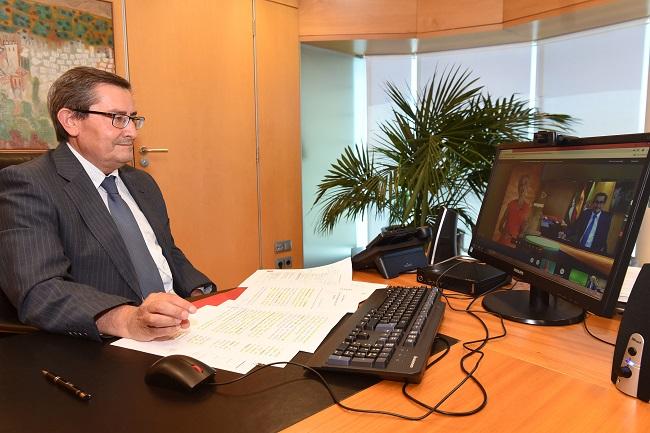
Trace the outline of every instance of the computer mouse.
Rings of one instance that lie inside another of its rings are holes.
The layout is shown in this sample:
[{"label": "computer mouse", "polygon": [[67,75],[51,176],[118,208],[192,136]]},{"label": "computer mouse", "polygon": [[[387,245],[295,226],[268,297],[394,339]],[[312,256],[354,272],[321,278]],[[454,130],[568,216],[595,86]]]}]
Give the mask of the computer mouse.
[{"label": "computer mouse", "polygon": [[195,390],[201,385],[209,382],[215,375],[215,369],[198,360],[186,355],[170,355],[162,358],[157,361],[148,368],[145,377],[146,384],[188,391]]}]

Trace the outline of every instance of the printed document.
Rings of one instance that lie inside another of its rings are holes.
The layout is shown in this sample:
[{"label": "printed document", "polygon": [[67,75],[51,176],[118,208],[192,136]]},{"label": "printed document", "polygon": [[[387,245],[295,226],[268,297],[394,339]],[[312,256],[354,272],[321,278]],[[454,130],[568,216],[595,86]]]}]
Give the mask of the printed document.
[{"label": "printed document", "polygon": [[244,374],[257,365],[291,360],[299,351],[313,352],[344,315],[357,309],[358,303],[366,299],[375,289],[386,287],[384,285],[352,281],[351,263],[349,259],[323,267],[300,270],[258,270],[241,284],[248,288],[235,300],[229,300],[218,306],[204,306],[190,317],[190,328],[170,340],[147,342],[140,342],[128,339],[121,339],[111,344],[121,347],[159,355],[184,354],[198,359],[213,367]]}]

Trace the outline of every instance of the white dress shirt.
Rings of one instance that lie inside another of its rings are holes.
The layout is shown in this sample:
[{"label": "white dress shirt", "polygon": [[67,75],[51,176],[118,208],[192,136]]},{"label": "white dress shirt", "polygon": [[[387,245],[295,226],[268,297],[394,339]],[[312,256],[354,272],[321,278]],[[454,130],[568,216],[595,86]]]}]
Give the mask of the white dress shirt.
[{"label": "white dress shirt", "polygon": [[[119,175],[118,170],[108,174],[116,176],[116,183],[119,194],[128,206],[136,220],[139,228],[143,236],[148,249],[159,271],[163,284],[165,292],[173,293],[173,280],[170,268],[167,261],[163,255],[162,250],[150,225]],[[80,154],[71,146],[67,144],[73,154],[79,161],[88,175],[108,210],[108,196],[106,191],[100,186],[107,175],[106,175]]]}]

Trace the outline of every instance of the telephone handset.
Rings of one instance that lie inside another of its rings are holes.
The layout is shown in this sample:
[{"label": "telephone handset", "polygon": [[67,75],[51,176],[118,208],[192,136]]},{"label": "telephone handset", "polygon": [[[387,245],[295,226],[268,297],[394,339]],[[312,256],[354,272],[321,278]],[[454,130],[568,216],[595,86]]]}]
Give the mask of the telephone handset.
[{"label": "telephone handset", "polygon": [[409,227],[394,226],[383,230],[369,243],[365,249],[352,257],[352,267],[356,270],[366,269],[376,267],[385,279],[393,278],[400,274],[428,264],[425,248],[431,240],[432,234],[431,226],[424,226],[415,228]]}]

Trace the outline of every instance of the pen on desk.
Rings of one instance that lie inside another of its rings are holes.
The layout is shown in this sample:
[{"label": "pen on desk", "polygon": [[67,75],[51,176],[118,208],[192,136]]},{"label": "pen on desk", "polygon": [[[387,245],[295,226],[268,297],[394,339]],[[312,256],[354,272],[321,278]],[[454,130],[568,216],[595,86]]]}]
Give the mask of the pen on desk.
[{"label": "pen on desk", "polygon": [[76,387],[75,385],[65,379],[46,370],[41,370],[44,377],[51,382],[56,385],[80,399],[86,401],[92,397],[91,394],[85,392]]}]

